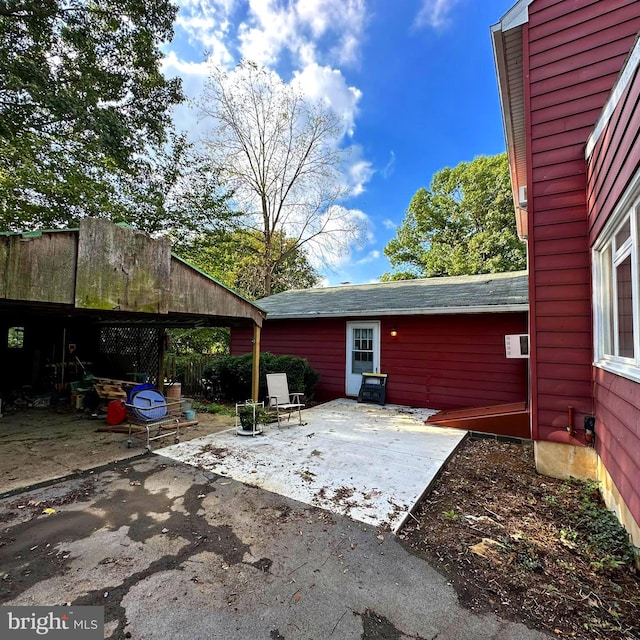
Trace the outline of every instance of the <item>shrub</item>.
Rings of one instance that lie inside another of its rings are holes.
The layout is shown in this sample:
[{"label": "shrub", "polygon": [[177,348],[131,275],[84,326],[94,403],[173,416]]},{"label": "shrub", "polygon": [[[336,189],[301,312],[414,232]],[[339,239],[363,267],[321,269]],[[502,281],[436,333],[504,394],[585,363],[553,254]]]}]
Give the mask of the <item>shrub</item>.
[{"label": "shrub", "polygon": [[[224,399],[230,402],[238,402],[251,398],[252,367],[252,354],[247,354],[240,356],[229,356],[223,357],[210,364],[204,371],[204,376],[212,386],[220,389]],[[278,356],[268,353],[261,353],[260,359],[259,400],[267,397],[266,373],[286,373],[290,392],[302,391],[307,401],[312,399],[317,383],[320,378],[318,372],[309,365],[307,360],[293,355],[286,355]]]}]

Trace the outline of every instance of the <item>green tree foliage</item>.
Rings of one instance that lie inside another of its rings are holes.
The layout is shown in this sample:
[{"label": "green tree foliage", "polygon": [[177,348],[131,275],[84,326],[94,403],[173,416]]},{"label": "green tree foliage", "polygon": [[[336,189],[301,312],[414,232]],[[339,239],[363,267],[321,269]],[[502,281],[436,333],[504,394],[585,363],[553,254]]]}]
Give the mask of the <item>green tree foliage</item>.
[{"label": "green tree foliage", "polygon": [[220,229],[207,232],[190,241],[177,245],[174,250],[185,259],[249,299],[262,297],[264,289],[264,274],[266,269],[271,269],[271,294],[293,289],[311,288],[319,282],[319,275],[309,261],[294,239],[286,237],[283,232],[277,232],[272,236],[271,257],[277,256],[277,260],[268,261],[264,253],[265,249],[261,233],[257,231],[238,228],[230,230]]},{"label": "green tree foliage", "polygon": [[339,147],[343,131],[340,118],[321,101],[311,102],[298,92],[293,85],[284,83],[276,73],[244,60],[230,74],[218,69],[214,70],[199,102],[200,112],[213,121],[213,130],[205,142],[212,164],[220,168],[223,181],[232,189],[236,208],[244,213],[244,225],[256,233],[251,237],[261,244],[259,262],[251,263],[262,266],[260,297],[275,292],[274,279],[301,256],[300,249],[322,255],[330,245],[332,253],[346,249],[350,243],[359,240],[364,231],[362,219],[336,204],[347,192],[340,173],[345,151]]},{"label": "green tree foliage", "polygon": [[137,176],[132,184],[138,184],[146,169],[156,171],[155,160],[141,160],[150,148],[161,149],[166,140],[165,133],[171,119],[171,106],[183,99],[179,80],[166,80],[160,70],[160,44],[172,37],[176,7],[166,0],[0,0],[0,225],[5,229],[63,226],[84,215],[109,215],[121,209],[120,194],[130,177]]},{"label": "green tree foliage", "polygon": [[[227,356],[214,361],[204,370],[204,376],[213,388],[219,389],[225,399],[232,402],[241,401],[251,397],[251,389],[253,365],[253,358],[252,353],[240,356]],[[290,390],[304,392],[306,402],[312,399],[320,376],[318,372],[310,366],[307,360],[293,355],[276,355],[269,353],[260,353],[259,399],[263,399],[267,396],[266,373],[286,373]]]},{"label": "green tree foliage", "polygon": [[229,329],[225,327],[202,327],[194,329],[168,329],[169,341],[168,353],[169,352],[178,356],[211,355],[228,354],[229,348]]},{"label": "green tree foliage", "polygon": [[513,203],[506,154],[493,156],[480,156],[469,162],[462,162],[453,168],[445,168],[434,174],[429,190],[421,187],[413,196],[396,236],[389,242],[384,251],[394,270],[382,276],[382,280],[389,280],[450,275],[463,275],[512,271],[526,268],[526,247],[517,237]]},{"label": "green tree foliage", "polygon": [[230,195],[220,180],[220,172],[210,167],[183,137],[170,134],[170,144],[138,158],[136,171],[120,181],[118,192],[114,194],[111,209],[105,214],[116,222],[123,222],[152,234],[170,234],[176,243],[188,241],[202,234],[203,230],[224,229],[232,227],[238,214],[229,207]]}]

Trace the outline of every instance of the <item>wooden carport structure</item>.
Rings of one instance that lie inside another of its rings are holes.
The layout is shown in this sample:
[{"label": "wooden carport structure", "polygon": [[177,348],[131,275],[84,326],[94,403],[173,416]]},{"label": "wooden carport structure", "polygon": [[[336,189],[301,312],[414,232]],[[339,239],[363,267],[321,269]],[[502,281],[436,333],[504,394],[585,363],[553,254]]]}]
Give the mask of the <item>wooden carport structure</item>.
[{"label": "wooden carport structure", "polygon": [[[48,368],[62,366],[61,376],[64,381],[65,365],[81,359],[94,360],[98,356],[105,329],[128,333],[135,341],[136,331],[156,331],[157,336],[163,335],[166,328],[227,327],[252,327],[254,335],[254,368],[252,386],[253,398],[257,397],[260,331],[266,312],[172,253],[169,238],[153,238],[145,233],[101,219],[88,218],[81,221],[78,229],[0,234],[0,359],[4,364],[0,373],[0,388],[18,384],[33,384]],[[159,374],[164,342],[159,337],[157,346]],[[16,331],[21,332],[16,345]]]}]

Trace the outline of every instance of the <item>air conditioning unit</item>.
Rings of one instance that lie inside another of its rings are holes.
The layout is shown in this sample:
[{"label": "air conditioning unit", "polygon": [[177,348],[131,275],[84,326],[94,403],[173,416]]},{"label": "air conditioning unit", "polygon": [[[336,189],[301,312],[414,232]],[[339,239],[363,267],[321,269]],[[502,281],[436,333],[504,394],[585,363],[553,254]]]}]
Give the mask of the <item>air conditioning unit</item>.
[{"label": "air conditioning unit", "polygon": [[526,334],[505,335],[505,346],[506,358],[529,358],[529,335]]}]

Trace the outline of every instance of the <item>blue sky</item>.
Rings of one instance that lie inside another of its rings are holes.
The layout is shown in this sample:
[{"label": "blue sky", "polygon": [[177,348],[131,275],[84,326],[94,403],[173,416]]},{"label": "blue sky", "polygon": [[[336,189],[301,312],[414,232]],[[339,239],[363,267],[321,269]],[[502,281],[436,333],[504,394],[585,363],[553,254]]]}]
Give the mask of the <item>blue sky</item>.
[{"label": "blue sky", "polygon": [[[321,270],[327,284],[372,282],[391,267],[382,251],[402,220],[410,199],[420,186],[428,187],[434,172],[481,154],[497,154],[505,148],[489,29],[514,4],[514,0],[180,0],[174,40],[164,47],[166,76],[181,75],[188,98],[196,98],[200,93],[211,63],[230,69],[243,57],[268,65],[288,83],[296,75],[310,95],[322,95],[345,122],[344,146],[352,147],[347,170],[351,196],[340,204],[366,222],[368,230],[362,247],[353,246],[345,253],[331,257],[332,264]],[[194,111],[182,106],[175,113],[176,124],[197,140],[204,126]]]}]

